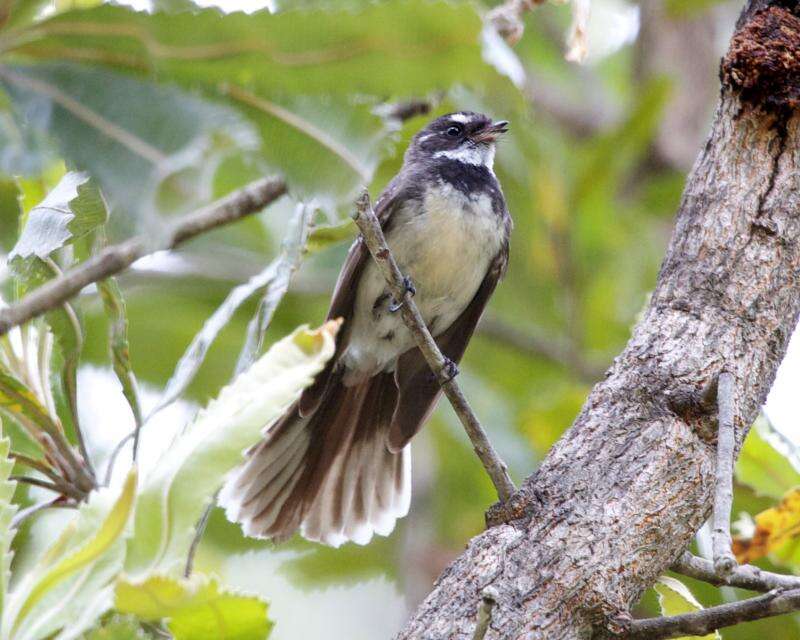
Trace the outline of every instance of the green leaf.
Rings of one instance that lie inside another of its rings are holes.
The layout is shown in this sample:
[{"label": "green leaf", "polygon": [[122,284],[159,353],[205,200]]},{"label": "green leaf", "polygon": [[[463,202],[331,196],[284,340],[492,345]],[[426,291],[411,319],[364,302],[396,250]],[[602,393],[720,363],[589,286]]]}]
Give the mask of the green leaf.
[{"label": "green leaf", "polygon": [[273,625],[268,618],[268,604],[258,597],[244,594],[220,587],[216,579],[198,575],[190,579],[179,579],[157,575],[138,583],[121,580],[117,583],[115,594],[115,608],[120,612],[133,614],[144,620],[151,621],[168,620],[167,625],[176,640],[262,640],[267,638]]},{"label": "green leaf", "polygon": [[55,433],[59,428],[46,409],[32,391],[5,369],[0,368],[0,409],[16,420],[30,431],[41,429],[48,433]]},{"label": "green leaf", "polygon": [[125,302],[118,284],[116,278],[112,277],[97,283],[98,288],[105,312],[109,320],[109,349],[111,353],[113,369],[122,387],[123,394],[131,408],[135,422],[138,426],[142,421],[142,411],[140,405],[137,380],[131,365],[128,337],[128,323]]},{"label": "green leaf", "polygon": [[54,252],[91,232],[106,222],[107,214],[101,195],[86,173],[68,172],[45,198],[28,213],[25,225],[18,241],[9,255],[9,260],[12,264],[19,260],[27,260],[31,258],[45,258]]},{"label": "green leaf", "polygon": [[128,615],[115,615],[85,635],[85,640],[145,640],[151,637],[142,630],[140,625],[135,617]]},{"label": "green leaf", "polygon": [[0,251],[8,252],[13,247],[18,231],[20,217],[22,212],[20,198],[21,194],[17,182],[13,179],[0,177]]},{"label": "green leaf", "polygon": [[223,13],[215,9],[176,14],[135,12],[125,7],[105,5],[94,9],[60,14],[38,26],[15,49],[37,59],[82,60],[139,73],[145,72],[189,86],[230,83],[251,88],[263,95],[337,94],[341,95],[366,94],[382,97],[418,95],[460,83],[475,84],[494,72],[483,60],[480,47],[481,17],[474,3],[419,0],[394,0],[380,3],[366,3],[359,12],[349,7],[275,13],[261,11],[248,15],[239,12]]},{"label": "green leaf", "polygon": [[[215,9],[176,13],[136,13],[124,7],[102,6],[92,10],[67,12],[51,18],[20,42],[16,50],[33,59],[79,61],[178,84],[234,106],[257,125],[263,143],[259,157],[286,176],[294,192],[304,198],[321,197],[325,208],[352,201],[359,186],[369,183],[395,125],[388,126],[373,112],[377,101],[444,90],[456,83],[474,84],[498,75],[482,58],[480,39],[482,20],[474,3],[420,0],[394,1],[281,12],[223,13]],[[87,103],[94,113],[103,113]]]},{"label": "green leaf", "polygon": [[211,197],[210,182],[218,163],[233,150],[252,149],[257,143],[256,132],[231,109],[209,103],[172,87],[161,86],[102,69],[71,63],[54,63],[23,66],[8,66],[0,69],[0,80],[11,97],[17,111],[45,112],[48,117],[30,125],[41,127],[57,141],[64,157],[79,168],[87,170],[98,180],[117,209],[143,215],[156,210],[185,210]]},{"label": "green leaf", "polygon": [[770,443],[766,423],[760,417],[746,438],[735,468],[735,476],[737,481],[752,487],[757,494],[775,499],[780,500],[789,489],[800,485],[800,474],[788,459]]},{"label": "green leaf", "polygon": [[258,441],[264,428],[278,418],[311,382],[334,352],[334,339],[340,323],[328,322],[315,332],[302,327],[272,346],[269,351],[221,392],[168,449],[145,480],[139,498],[135,522],[137,534],[130,542],[125,571],[138,580],[156,571],[167,571],[184,560],[193,536],[193,527],[228,473],[243,461],[243,451]]},{"label": "green leaf", "polygon": [[388,146],[386,141],[391,131],[374,112],[369,104],[355,104],[339,97],[297,96],[264,96],[247,89],[230,85],[225,92],[252,122],[258,125],[263,140],[262,155],[271,166],[278,167],[298,195],[308,200],[314,197],[329,208],[338,203],[351,204],[359,188],[370,182],[380,159]]},{"label": "green leaf", "polygon": [[17,506],[11,502],[16,486],[15,482],[8,480],[14,465],[13,461],[9,459],[10,440],[4,436],[0,441],[0,619],[1,621],[6,602],[11,574],[11,562],[12,556],[11,545],[14,535],[14,531],[11,526],[13,517],[17,510]]},{"label": "green leaf", "polygon": [[8,28],[24,26],[34,21],[42,10],[49,2],[49,0],[10,0],[10,9],[9,18],[5,26]]},{"label": "green leaf", "polygon": [[[672,616],[697,611],[703,609],[702,605],[698,602],[691,592],[683,583],[676,579],[668,576],[661,576],[658,580],[654,587],[657,593],[662,615],[667,616]],[[719,640],[721,637],[718,632],[715,632],[701,637],[712,640]],[[688,636],[677,640],[689,640]]]},{"label": "green leaf", "polygon": [[349,217],[346,221],[338,225],[321,226],[314,229],[309,238],[307,247],[309,252],[312,253],[346,241],[351,241],[355,238],[357,231],[356,223]]},{"label": "green leaf", "polygon": [[23,576],[11,595],[10,604],[4,612],[3,628],[10,630],[13,640],[33,640],[46,637],[61,628],[67,626],[71,637],[95,624],[96,619],[111,605],[111,581],[122,568],[125,549],[125,539],[136,496],[137,475],[134,468],[128,475],[120,490],[104,489],[95,492],[62,534],[45,553],[35,568]]}]

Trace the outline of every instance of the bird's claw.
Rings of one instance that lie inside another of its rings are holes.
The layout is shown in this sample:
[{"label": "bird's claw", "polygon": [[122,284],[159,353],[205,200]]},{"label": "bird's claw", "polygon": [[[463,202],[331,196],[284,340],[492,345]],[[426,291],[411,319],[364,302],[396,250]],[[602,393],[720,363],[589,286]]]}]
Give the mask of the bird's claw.
[{"label": "bird's claw", "polygon": [[403,298],[399,302],[393,298],[391,303],[388,308],[391,313],[394,313],[401,309],[405,303],[405,300],[409,297],[413,297],[416,293],[416,289],[412,281],[408,275],[403,277],[404,294]]},{"label": "bird's claw", "polygon": [[446,382],[448,382],[456,377],[459,373],[459,369],[456,363],[450,359],[445,357],[445,361],[443,367],[443,372],[446,377]]}]

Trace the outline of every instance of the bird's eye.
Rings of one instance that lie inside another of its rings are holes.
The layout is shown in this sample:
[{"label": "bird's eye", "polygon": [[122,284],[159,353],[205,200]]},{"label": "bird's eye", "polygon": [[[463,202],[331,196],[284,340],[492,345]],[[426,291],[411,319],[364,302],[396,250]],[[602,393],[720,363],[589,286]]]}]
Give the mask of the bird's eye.
[{"label": "bird's eye", "polygon": [[460,136],[463,130],[462,126],[456,125],[452,125],[447,129],[446,133],[449,137],[454,138]]}]

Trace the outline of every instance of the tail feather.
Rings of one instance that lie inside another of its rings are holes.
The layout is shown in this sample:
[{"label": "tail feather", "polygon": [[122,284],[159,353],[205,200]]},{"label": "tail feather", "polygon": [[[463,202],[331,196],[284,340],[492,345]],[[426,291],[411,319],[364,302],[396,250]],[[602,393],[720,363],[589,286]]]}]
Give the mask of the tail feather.
[{"label": "tail feather", "polygon": [[407,513],[410,501],[410,451],[407,447],[396,453],[387,450],[388,434],[397,399],[397,389],[392,374],[380,374],[359,385],[345,388],[339,379],[332,380],[316,410],[311,415],[301,416],[297,403],[266,432],[264,440],[250,451],[242,468],[229,480],[220,495],[220,502],[231,520],[240,522],[247,535],[284,540],[298,529],[307,538],[337,547],[348,539],[364,545],[374,534],[389,535],[397,519]]}]

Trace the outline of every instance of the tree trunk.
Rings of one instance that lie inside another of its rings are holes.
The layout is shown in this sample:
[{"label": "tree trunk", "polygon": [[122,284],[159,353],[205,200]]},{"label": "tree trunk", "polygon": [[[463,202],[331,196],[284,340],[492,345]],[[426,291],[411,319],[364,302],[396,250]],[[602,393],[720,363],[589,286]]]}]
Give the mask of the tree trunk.
[{"label": "tree trunk", "polygon": [[740,446],[772,383],[800,311],[800,193],[798,107],[800,103],[800,20],[795,2],[754,0],[745,8],[721,69],[722,93],[710,136],[688,179],[675,228],[652,298],[627,347],[590,395],[579,417],[506,506],[494,508],[487,517],[490,525],[442,575],[398,638],[473,639],[479,610],[486,618],[486,599],[493,601],[486,639],[575,639],[623,631],[630,619],[628,609],[681,553],[710,513],[716,438],[715,384],[722,369],[735,377],[737,442]]}]

